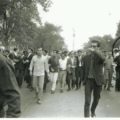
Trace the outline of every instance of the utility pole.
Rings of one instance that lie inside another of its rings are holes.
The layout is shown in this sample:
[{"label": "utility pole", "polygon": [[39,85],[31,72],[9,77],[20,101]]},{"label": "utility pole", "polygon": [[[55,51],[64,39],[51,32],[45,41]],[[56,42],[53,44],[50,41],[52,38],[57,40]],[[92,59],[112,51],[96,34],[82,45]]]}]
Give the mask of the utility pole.
[{"label": "utility pole", "polygon": [[74,50],[75,45],[74,47],[75,44],[75,30],[73,28],[73,52]]}]

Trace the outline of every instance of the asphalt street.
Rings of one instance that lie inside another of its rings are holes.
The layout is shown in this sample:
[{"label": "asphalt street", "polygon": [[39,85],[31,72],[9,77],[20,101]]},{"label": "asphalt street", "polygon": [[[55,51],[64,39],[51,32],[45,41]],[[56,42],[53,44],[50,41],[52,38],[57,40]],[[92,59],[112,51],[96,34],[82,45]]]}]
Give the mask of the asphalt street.
[{"label": "asphalt street", "polygon": [[[31,92],[26,86],[26,84],[25,83],[21,89],[22,111],[21,119],[22,118],[50,118],[54,117],[59,118],[72,118],[72,117],[76,118],[80,118],[84,117],[84,86],[81,87],[81,89],[77,90],[74,89],[68,92],[67,89],[62,93],[60,93],[59,86],[59,84],[57,88],[55,94],[51,94],[50,91],[50,89],[51,83],[48,83],[48,85],[46,93],[44,93],[43,98],[42,104],[37,104],[36,102],[35,95],[34,91]],[[98,118],[107,117],[105,118],[112,117],[120,117],[120,92],[115,92],[114,87],[110,90],[112,91],[102,90],[101,97],[99,104],[96,111],[96,115]]]}]

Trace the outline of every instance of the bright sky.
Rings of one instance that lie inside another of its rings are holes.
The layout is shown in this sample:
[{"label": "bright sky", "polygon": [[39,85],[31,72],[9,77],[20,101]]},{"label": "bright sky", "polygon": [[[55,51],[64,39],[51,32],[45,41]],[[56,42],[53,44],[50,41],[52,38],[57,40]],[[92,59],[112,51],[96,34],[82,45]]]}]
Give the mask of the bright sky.
[{"label": "bright sky", "polygon": [[[74,44],[74,50],[76,50],[82,48],[84,43],[88,41],[90,36],[98,35],[102,36],[106,34],[111,34],[114,38],[117,28],[117,24],[119,23],[120,19],[120,0],[52,0],[53,3],[49,10],[50,11],[46,13],[44,12],[40,12],[40,16],[42,17],[42,22],[46,22],[46,21],[62,27],[63,31],[61,34],[64,38],[69,50],[73,50],[73,31],[75,31]],[[41,9],[39,6],[39,11],[41,11]]]}]

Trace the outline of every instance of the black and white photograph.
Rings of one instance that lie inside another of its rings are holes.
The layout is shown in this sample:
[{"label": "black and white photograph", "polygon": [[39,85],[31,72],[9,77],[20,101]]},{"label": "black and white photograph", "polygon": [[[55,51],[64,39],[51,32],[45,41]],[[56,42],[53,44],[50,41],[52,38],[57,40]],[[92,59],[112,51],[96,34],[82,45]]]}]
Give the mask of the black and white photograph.
[{"label": "black and white photograph", "polygon": [[0,0],[0,118],[31,118],[64,119],[99,118],[120,118],[120,0]]}]

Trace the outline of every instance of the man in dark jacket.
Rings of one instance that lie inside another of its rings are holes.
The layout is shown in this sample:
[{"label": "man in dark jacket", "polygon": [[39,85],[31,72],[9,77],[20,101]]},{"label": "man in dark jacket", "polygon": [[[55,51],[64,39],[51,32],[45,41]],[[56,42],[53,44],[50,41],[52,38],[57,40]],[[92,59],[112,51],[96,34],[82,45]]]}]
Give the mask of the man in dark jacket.
[{"label": "man in dark jacket", "polygon": [[100,52],[99,45],[100,45],[98,41],[95,40],[91,41],[91,49],[90,47],[83,59],[83,77],[85,88],[85,100],[84,111],[84,115],[85,117],[89,117],[90,116],[89,112],[91,99],[91,94],[93,90],[93,100],[91,108],[91,116],[94,117],[95,115],[95,110],[99,101],[100,97],[100,94],[102,89],[102,85],[104,80],[103,79],[103,68],[104,60],[105,60],[104,56],[101,51]]},{"label": "man in dark jacket", "polygon": [[119,91],[120,93],[120,50],[118,49],[115,50],[114,61],[116,64],[115,71],[116,69],[116,74],[115,87],[115,91]]},{"label": "man in dark jacket", "polygon": [[[21,111],[20,104],[21,106],[20,99],[20,94],[18,85],[16,79],[14,71],[14,68],[9,60],[10,59],[5,58],[0,52],[0,117],[7,117],[10,118],[19,117],[21,113]],[[4,106],[7,105],[8,107],[7,111],[6,112],[6,116],[5,115]]]}]

